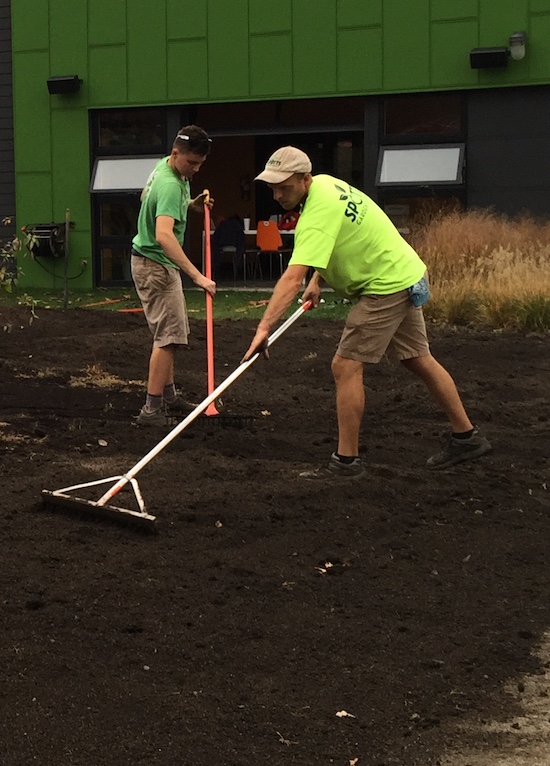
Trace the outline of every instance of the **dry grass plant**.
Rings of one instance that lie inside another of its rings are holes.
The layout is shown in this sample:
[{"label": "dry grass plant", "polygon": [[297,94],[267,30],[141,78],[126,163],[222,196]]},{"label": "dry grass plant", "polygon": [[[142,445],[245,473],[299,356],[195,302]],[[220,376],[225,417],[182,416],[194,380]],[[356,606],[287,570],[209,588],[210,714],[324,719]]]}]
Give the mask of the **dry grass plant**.
[{"label": "dry grass plant", "polygon": [[435,321],[459,325],[487,325],[492,327],[524,329],[538,331],[550,329],[550,222],[537,220],[527,215],[511,219],[488,210],[474,210],[465,212],[454,211],[427,221],[415,229],[411,242],[428,266],[432,288],[432,299],[426,308],[426,314]]},{"label": "dry grass plant", "polygon": [[108,389],[115,389],[127,391],[133,387],[137,387],[141,388],[145,385],[144,381],[128,380],[124,380],[104,370],[99,363],[85,367],[80,375],[71,377],[68,384],[72,387],[86,387],[90,386]]}]

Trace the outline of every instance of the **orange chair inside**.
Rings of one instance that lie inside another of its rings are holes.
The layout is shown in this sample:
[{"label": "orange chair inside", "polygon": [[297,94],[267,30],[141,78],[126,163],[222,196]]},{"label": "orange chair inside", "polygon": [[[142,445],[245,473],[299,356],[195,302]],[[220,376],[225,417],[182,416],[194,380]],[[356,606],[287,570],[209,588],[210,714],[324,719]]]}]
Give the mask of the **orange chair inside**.
[{"label": "orange chair inside", "polygon": [[283,244],[282,238],[275,221],[271,220],[264,220],[262,221],[258,221],[257,226],[256,243],[260,251],[277,252],[279,251]]}]

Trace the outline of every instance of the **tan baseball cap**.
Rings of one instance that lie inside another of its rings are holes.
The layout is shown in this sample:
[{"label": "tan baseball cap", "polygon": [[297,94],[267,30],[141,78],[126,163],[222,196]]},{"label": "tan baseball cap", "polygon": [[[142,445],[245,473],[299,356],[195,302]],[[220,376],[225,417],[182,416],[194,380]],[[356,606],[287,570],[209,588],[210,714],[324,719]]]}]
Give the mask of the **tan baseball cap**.
[{"label": "tan baseball cap", "polygon": [[274,152],[268,160],[264,170],[254,179],[276,184],[283,182],[295,173],[311,173],[312,169],[312,165],[308,156],[302,151],[292,146],[285,146]]}]

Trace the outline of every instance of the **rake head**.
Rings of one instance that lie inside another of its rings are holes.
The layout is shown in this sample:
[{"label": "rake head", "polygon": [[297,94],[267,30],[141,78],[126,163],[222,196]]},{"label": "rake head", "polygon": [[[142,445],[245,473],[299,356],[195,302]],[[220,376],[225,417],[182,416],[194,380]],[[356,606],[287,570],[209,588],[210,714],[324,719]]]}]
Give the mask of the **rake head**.
[{"label": "rake head", "polygon": [[131,510],[111,505],[101,505],[96,502],[75,497],[60,490],[56,491],[42,490],[42,502],[44,507],[51,507],[55,510],[59,509],[70,512],[76,512],[89,517],[94,517],[101,520],[108,520],[124,526],[131,526],[146,532],[157,533],[156,518],[145,512]]}]

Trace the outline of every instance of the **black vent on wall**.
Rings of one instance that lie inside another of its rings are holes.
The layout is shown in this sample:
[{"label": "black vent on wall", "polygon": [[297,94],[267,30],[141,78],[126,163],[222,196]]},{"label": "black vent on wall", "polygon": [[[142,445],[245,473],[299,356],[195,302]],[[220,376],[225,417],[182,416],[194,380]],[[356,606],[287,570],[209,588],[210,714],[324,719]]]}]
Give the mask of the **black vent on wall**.
[{"label": "black vent on wall", "polygon": [[472,69],[501,68],[507,66],[509,57],[509,51],[507,47],[492,47],[488,48],[477,48],[470,51],[470,64]]},{"label": "black vent on wall", "polygon": [[76,75],[71,75],[67,76],[58,76],[49,78],[47,81],[48,90],[50,94],[71,94],[79,91],[82,80]]}]

